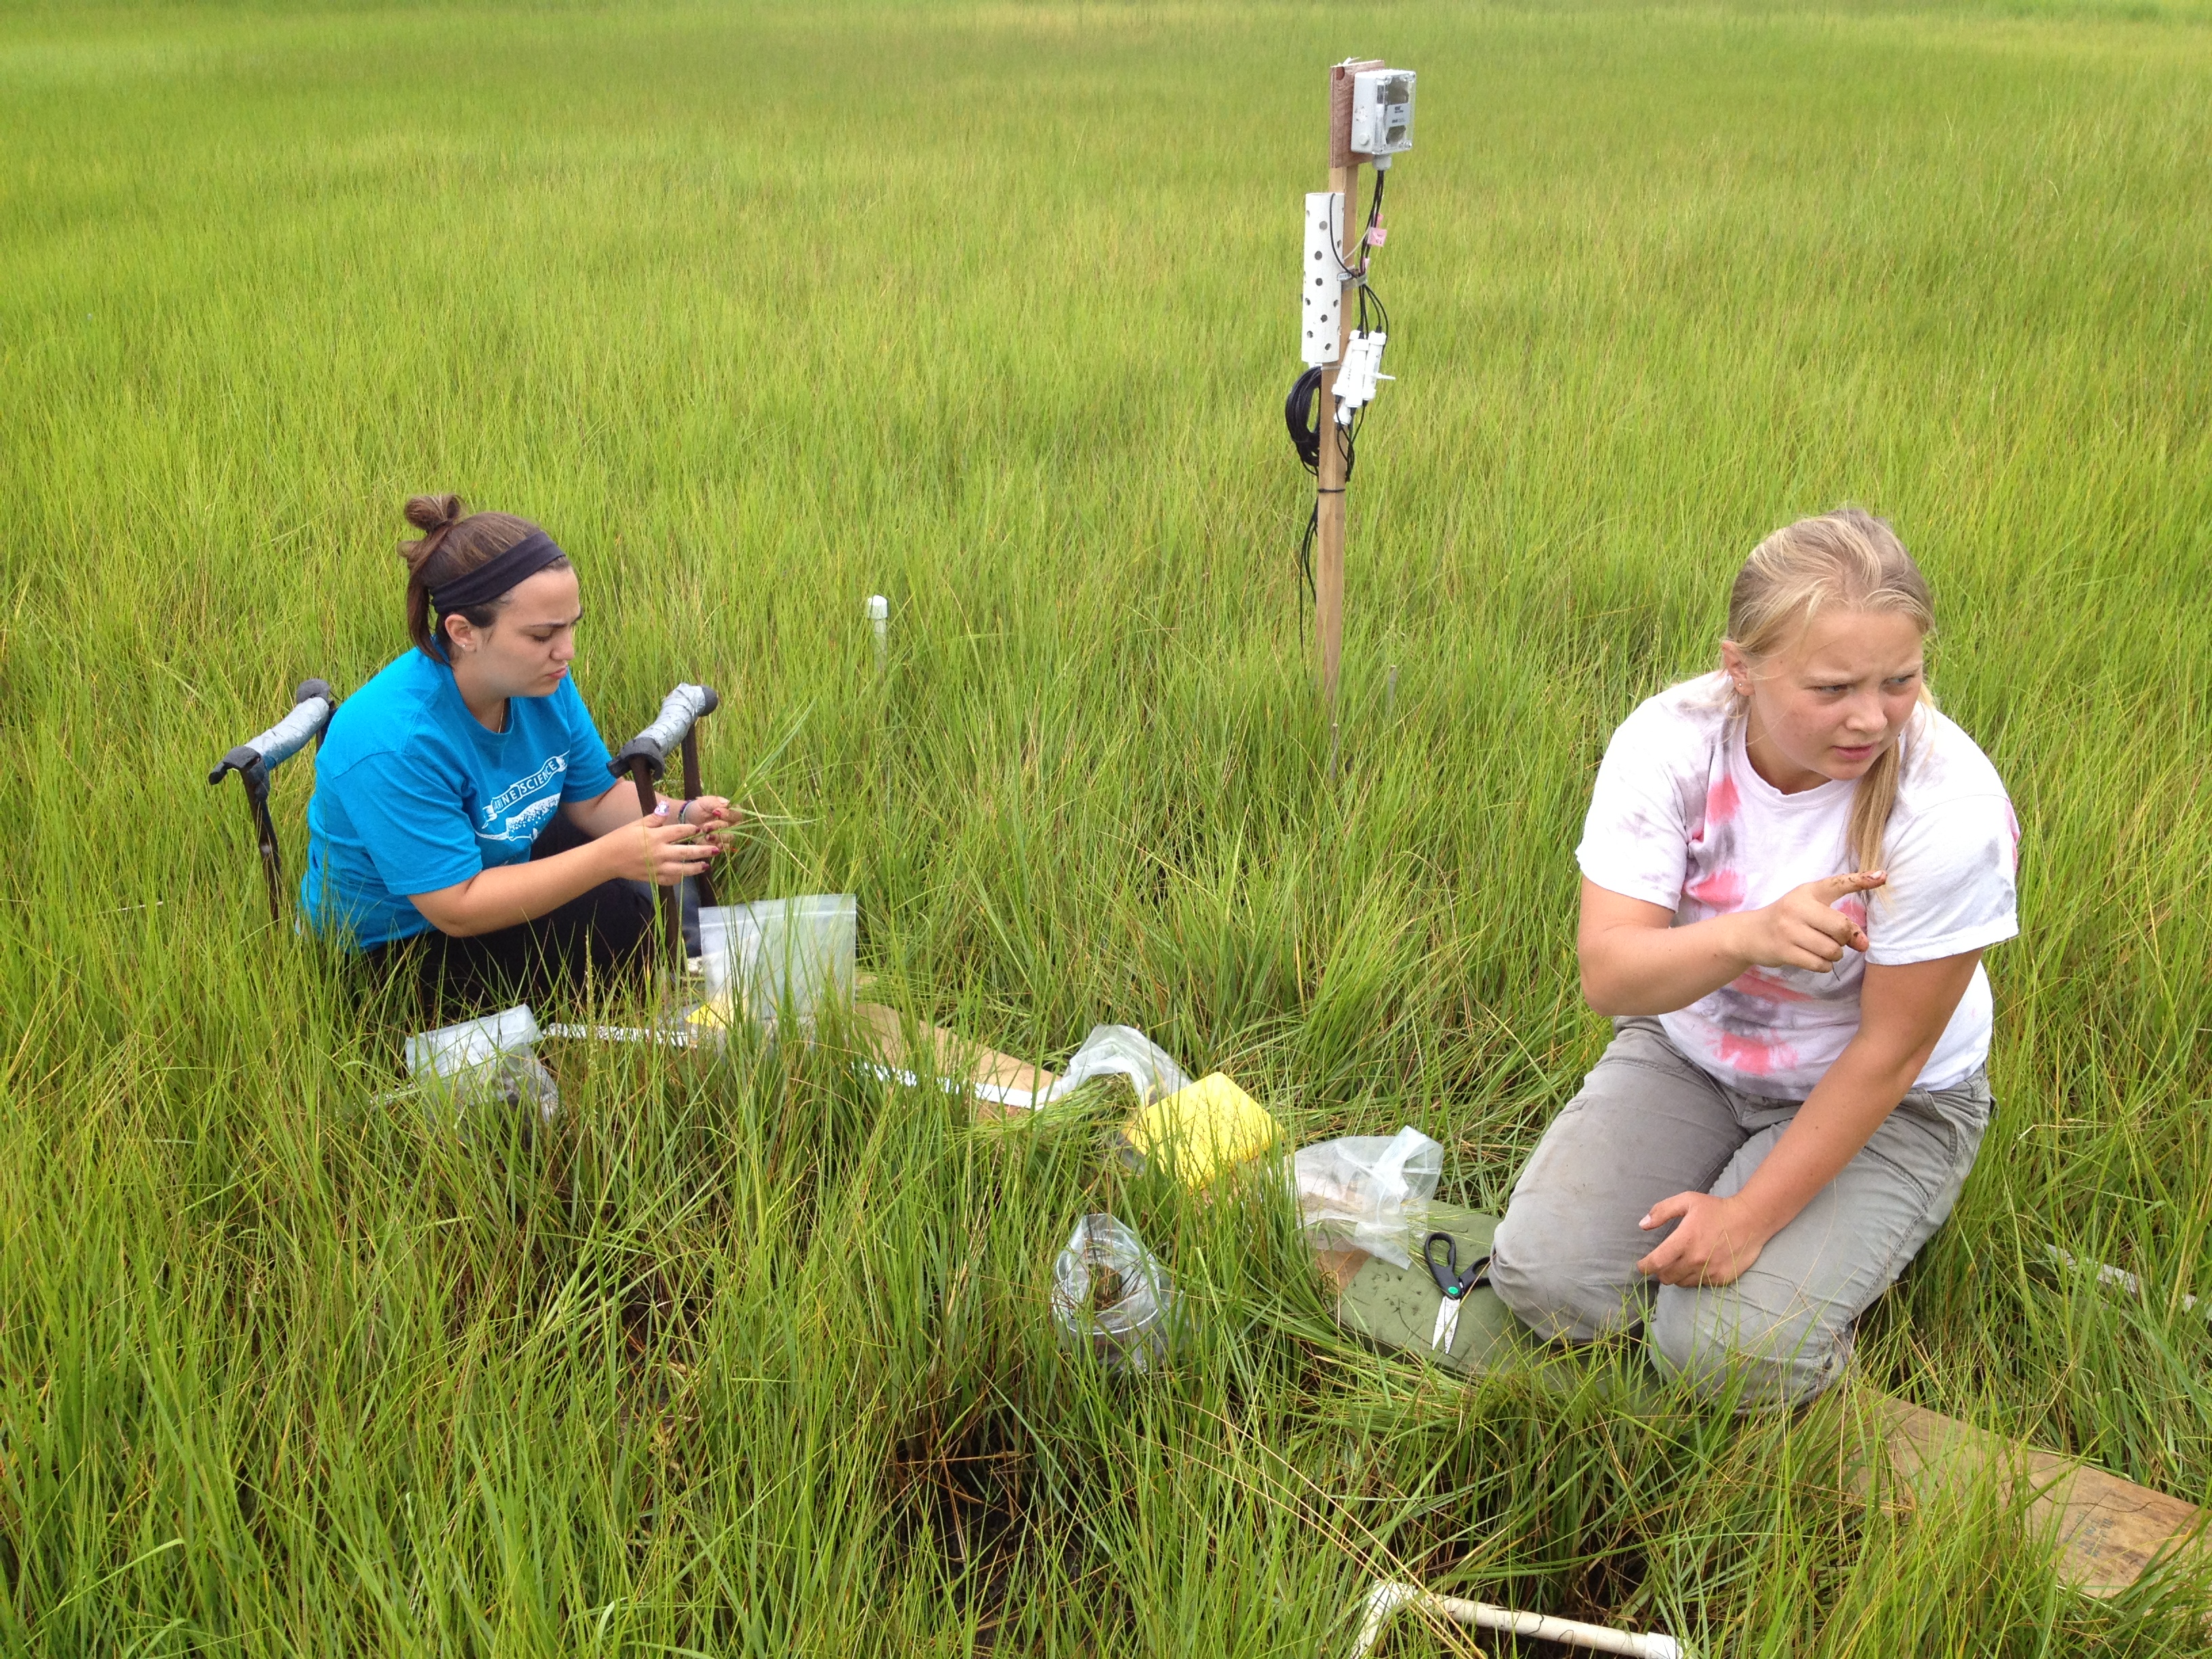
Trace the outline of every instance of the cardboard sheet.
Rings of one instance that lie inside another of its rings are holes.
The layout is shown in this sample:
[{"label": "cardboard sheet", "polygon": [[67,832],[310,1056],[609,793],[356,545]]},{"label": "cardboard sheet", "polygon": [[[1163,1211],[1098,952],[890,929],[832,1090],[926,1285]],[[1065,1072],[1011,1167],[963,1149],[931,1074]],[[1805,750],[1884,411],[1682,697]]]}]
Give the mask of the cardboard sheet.
[{"label": "cardboard sheet", "polygon": [[949,1030],[908,1020],[896,1010],[882,1005],[859,1002],[854,1008],[858,1030],[883,1064],[896,1069],[968,1083],[991,1092],[976,1096],[978,1115],[1001,1117],[1018,1115],[1027,1109],[1027,1102],[1042,1094],[1058,1081],[1057,1074],[968,1040]]},{"label": "cardboard sheet", "polygon": [[[2202,1510],[2181,1499],[2134,1484],[2073,1458],[2014,1441],[1916,1405],[1879,1396],[1869,1403],[1881,1426],[1889,1466],[1905,1491],[1919,1502],[1931,1501],[1948,1489],[1994,1475],[2011,1492],[2029,1492],[2028,1521],[2054,1528],[2061,1580],[2092,1596],[2107,1596],[2132,1585],[2160,1555],[2203,1547]],[[1856,1484],[1863,1493],[1872,1484],[1862,1471]]]}]

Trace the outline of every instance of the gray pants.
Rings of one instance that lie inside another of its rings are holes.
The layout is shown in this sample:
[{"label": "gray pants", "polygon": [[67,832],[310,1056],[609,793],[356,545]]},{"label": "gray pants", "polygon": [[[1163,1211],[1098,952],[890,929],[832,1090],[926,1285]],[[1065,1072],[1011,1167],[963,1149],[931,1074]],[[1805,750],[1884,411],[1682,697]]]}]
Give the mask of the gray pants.
[{"label": "gray pants", "polygon": [[1661,1285],[1639,1275],[1634,1264],[1668,1235],[1637,1225],[1652,1204],[1686,1190],[1730,1195],[1741,1188],[1793,1120],[1801,1103],[1750,1095],[1723,1085],[1679,1053],[1655,1018],[1616,1019],[1614,1039],[1574,1098],[1551,1125],[1521,1174],[1494,1243],[1492,1279],[1505,1304],[1540,1335],[1580,1341],[1633,1329],[1648,1316],[1650,1341],[1665,1368],[1711,1392],[1740,1379],[1746,1403],[1797,1402],[1814,1396],[1838,1379],[1850,1355],[1853,1322],[1890,1285],[1949,1213],[1972,1165],[1993,1107],[1984,1072],[1947,1090],[1909,1091],[1844,1170],[1765,1245],[1755,1265],[1730,1286],[1696,1288]]}]

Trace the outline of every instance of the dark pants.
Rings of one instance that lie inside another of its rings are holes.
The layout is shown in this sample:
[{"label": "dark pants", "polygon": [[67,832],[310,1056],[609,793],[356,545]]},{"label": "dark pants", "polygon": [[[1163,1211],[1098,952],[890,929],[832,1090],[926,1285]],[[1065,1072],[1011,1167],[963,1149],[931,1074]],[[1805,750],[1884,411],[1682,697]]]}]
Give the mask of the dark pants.
[{"label": "dark pants", "polygon": [[[472,937],[455,938],[434,930],[366,951],[365,961],[379,976],[413,976],[425,1015],[443,1023],[524,1001],[535,1001],[556,985],[580,983],[587,974],[598,984],[642,977],[658,938],[653,890],[643,883],[617,879],[600,884],[546,915],[520,925]],[[590,837],[557,815],[532,846],[532,859],[550,857],[588,843]]]}]

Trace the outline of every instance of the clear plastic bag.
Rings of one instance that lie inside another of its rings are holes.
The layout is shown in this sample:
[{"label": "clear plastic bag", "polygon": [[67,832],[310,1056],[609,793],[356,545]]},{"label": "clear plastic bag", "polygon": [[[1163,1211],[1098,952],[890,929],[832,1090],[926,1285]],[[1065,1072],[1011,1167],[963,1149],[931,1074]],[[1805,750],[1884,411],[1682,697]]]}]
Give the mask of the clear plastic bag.
[{"label": "clear plastic bag", "polygon": [[1440,1144],[1407,1125],[1392,1137],[1354,1136],[1320,1143],[1298,1150],[1291,1158],[1292,1178],[1304,1226],[1328,1243],[1360,1249],[1403,1268],[1412,1266],[1415,1235],[1425,1231],[1427,1208],[1441,1177],[1443,1150]]},{"label": "clear plastic bag", "polygon": [[532,1050],[542,1034],[531,1010],[526,1004],[495,1014],[413,1036],[407,1040],[404,1054],[411,1077],[438,1118],[465,1131],[471,1115],[487,1107],[508,1113],[533,1112],[540,1123],[550,1124],[559,1114],[561,1101],[556,1080]]},{"label": "clear plastic bag", "polygon": [[506,1010],[415,1035],[405,1040],[404,1060],[411,1077],[448,1076],[490,1062],[502,1053],[529,1050],[541,1039],[541,1031],[528,1005],[520,1005]]},{"label": "clear plastic bag", "polygon": [[1095,1078],[1123,1075],[1132,1082],[1140,1104],[1147,1104],[1180,1091],[1190,1082],[1176,1060],[1140,1031],[1127,1025],[1095,1025],[1070,1060],[1058,1081],[1040,1102],[1060,1099]]},{"label": "clear plastic bag", "polygon": [[502,1115],[533,1114],[539,1123],[550,1126],[560,1112],[561,1100],[556,1081],[545,1066],[529,1051],[512,1051],[477,1066],[425,1080],[424,1095],[447,1109],[459,1126],[465,1130],[472,1115],[479,1116],[488,1109]]},{"label": "clear plastic bag", "polygon": [[1083,1218],[1054,1264],[1051,1298],[1053,1315],[1063,1341],[1070,1346],[1085,1346],[1109,1365],[1141,1372],[1168,1354],[1177,1299],[1168,1272],[1131,1229],[1109,1214],[1095,1212]]},{"label": "clear plastic bag", "polygon": [[702,908],[698,914],[701,951],[708,1003],[725,1011],[725,1024],[747,1014],[764,1024],[786,1018],[809,1028],[824,1003],[852,1004],[856,975],[857,900],[852,894],[799,896],[742,905]]}]

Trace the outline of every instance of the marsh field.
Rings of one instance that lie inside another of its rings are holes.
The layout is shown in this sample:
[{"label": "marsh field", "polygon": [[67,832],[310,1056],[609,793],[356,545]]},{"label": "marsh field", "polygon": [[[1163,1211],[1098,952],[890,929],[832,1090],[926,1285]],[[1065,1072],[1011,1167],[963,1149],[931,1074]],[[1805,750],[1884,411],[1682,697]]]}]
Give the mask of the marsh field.
[{"label": "marsh field", "polygon": [[[577,682],[614,743],[680,678],[717,686],[707,775],[769,817],[723,876],[738,895],[853,891],[878,1000],[1048,1062],[1110,1020],[1237,1079],[1304,1139],[1415,1125],[1446,1144],[1445,1197],[1492,1206],[1607,1036],[1575,988],[1572,848],[1602,742],[1638,698],[1711,662],[1729,575],[1769,528],[1847,500],[1892,516],[1937,589],[1935,690],[2006,776],[2023,827],[2022,937],[1993,952],[1998,1117],[1958,1212],[1862,1331],[1860,1382],[2200,1502],[2212,1483],[2212,782],[2211,11],[2197,3],[1809,6],[827,4],[0,8],[0,1642],[23,1654],[1342,1654],[1375,1577],[1682,1636],[1704,1656],[2202,1653],[2212,1573],[2183,1565],[2105,1601],[2066,1589],[2030,1518],[1992,1486],[1938,1511],[1859,1498],[1847,1401],[1749,1422],[1618,1387],[1633,1352],[1463,1385],[1339,1334],[1280,1189],[1249,1179],[1202,1202],[1112,1158],[1112,1090],[992,1133],[936,1091],[887,1085],[819,1046],[696,1056],[549,1043],[568,1109],[550,1134],[453,1133],[394,1089],[402,1016],[266,914],[238,788],[204,775],[316,674],[349,691],[400,649],[401,502],[436,489],[539,519],[577,559],[588,606]],[[1301,192],[1323,185],[1326,64],[1356,54],[1419,70],[1417,146],[1393,171],[1376,278],[1395,326],[1353,485],[1340,775],[1330,779],[1296,551],[1312,488],[1285,441]],[[1194,1317],[1160,1373],[1120,1376],[1056,1346],[1044,1296],[1051,1255],[1088,1209],[1129,1220],[1167,1262]],[[296,873],[311,767],[279,775],[276,814]],[[2137,1273],[2133,1299],[2052,1269],[2050,1246]],[[1389,1654],[1502,1650],[1407,1617]],[[891,600],[880,676],[862,605]]]}]

